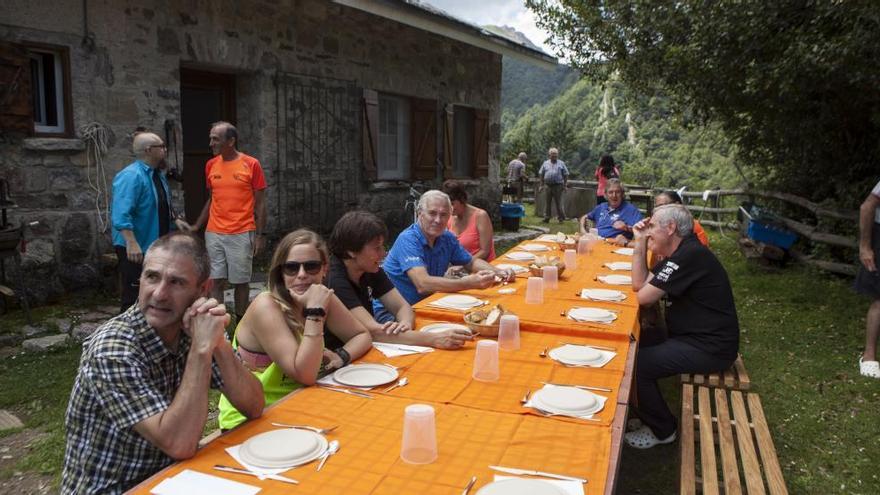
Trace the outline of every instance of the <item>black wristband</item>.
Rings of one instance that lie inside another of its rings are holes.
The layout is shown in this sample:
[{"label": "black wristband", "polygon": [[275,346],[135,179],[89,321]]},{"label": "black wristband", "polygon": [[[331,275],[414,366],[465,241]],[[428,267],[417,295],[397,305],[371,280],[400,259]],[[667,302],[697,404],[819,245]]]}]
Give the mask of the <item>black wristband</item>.
[{"label": "black wristband", "polygon": [[342,366],[346,366],[351,363],[351,357],[347,350],[343,346],[338,348],[333,351],[341,358],[343,362]]}]

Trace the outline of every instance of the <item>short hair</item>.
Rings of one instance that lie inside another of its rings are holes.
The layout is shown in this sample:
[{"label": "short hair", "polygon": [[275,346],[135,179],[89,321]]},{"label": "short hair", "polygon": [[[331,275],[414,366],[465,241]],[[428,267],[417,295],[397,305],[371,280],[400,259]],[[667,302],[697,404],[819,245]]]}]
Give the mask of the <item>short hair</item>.
[{"label": "short hair", "polygon": [[192,260],[196,270],[199,286],[209,278],[210,272],[210,260],[204,242],[198,237],[191,233],[177,230],[169,233],[161,237],[152,243],[145,254],[145,259],[158,250],[166,250],[172,253],[182,255]]},{"label": "short hair", "polygon": [[351,259],[349,252],[360,252],[367,243],[377,238],[387,238],[388,232],[386,225],[377,215],[366,211],[351,211],[346,213],[336,222],[330,235],[328,242],[330,252],[340,259]]},{"label": "short hair", "polygon": [[135,154],[141,154],[145,153],[147,148],[154,146],[163,141],[157,134],[150,132],[142,132],[136,132],[133,136],[132,148]]},{"label": "short hair", "polygon": [[663,191],[658,194],[657,193],[657,197],[664,196],[670,200],[671,204],[684,204],[681,197],[676,191],[668,190],[667,191]]},{"label": "short hair", "polygon": [[468,197],[467,192],[464,186],[461,182],[453,180],[447,180],[443,185],[442,189],[449,197],[451,201],[459,201],[462,203],[467,203]]},{"label": "short hair", "polygon": [[611,178],[607,180],[607,182],[605,188],[606,191],[612,187],[612,186],[616,186],[620,188],[623,192],[625,192],[625,188],[621,180],[617,178]]},{"label": "short hair", "polygon": [[558,154],[559,152],[557,148],[553,147],[552,147],[548,150],[548,154],[551,154],[555,152]]},{"label": "short hair", "polygon": [[212,129],[218,126],[224,126],[224,137],[226,141],[235,138],[235,144],[237,147],[239,140],[239,136],[236,127],[232,124],[228,122],[224,121],[217,121],[219,122],[214,122],[211,126]]},{"label": "short hair", "polygon": [[421,211],[425,209],[430,201],[434,200],[438,200],[445,201],[451,211],[452,206],[450,197],[445,193],[439,190],[429,190],[422,194],[419,199],[418,206],[418,211]]},{"label": "short hair", "polygon": [[521,152],[517,155],[517,159],[522,160],[523,160],[527,158],[527,154],[525,152]]},{"label": "short hair", "polygon": [[656,221],[662,226],[668,225],[671,221],[676,224],[676,232],[678,236],[682,238],[686,237],[692,233],[694,222],[693,217],[689,210],[682,204],[668,204],[656,208],[652,216],[652,221]]}]

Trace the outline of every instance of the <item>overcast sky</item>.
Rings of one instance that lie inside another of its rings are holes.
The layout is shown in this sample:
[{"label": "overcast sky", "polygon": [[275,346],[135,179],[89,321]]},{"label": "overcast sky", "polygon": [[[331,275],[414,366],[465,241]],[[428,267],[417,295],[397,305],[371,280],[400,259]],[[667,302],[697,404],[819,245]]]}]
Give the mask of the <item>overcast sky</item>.
[{"label": "overcast sky", "polygon": [[545,43],[546,33],[536,26],[534,14],[526,8],[523,1],[519,0],[421,0],[441,9],[454,16],[478,25],[492,24],[501,26],[508,25],[523,33],[534,43],[548,53],[554,54]]}]

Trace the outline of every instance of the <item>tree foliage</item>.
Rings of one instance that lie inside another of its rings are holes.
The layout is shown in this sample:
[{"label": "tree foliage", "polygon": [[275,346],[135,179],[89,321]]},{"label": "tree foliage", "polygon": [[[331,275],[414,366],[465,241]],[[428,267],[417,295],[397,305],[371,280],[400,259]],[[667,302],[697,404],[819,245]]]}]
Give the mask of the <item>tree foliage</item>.
[{"label": "tree foliage", "polygon": [[744,163],[760,171],[757,176],[766,185],[821,200],[841,196],[856,204],[880,174],[880,50],[880,7],[873,1],[791,0],[765,1],[639,0],[526,0],[527,5],[538,14],[538,24],[552,34],[551,44],[594,81],[605,82],[613,75],[643,95],[666,94],[677,119],[687,115],[694,123],[716,123],[733,140]]}]

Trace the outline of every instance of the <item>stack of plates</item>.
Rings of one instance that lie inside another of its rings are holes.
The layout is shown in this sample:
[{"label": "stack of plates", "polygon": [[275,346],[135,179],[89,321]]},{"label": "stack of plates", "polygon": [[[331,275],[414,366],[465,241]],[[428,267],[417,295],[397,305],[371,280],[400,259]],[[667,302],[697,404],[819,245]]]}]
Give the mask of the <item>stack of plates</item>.
[{"label": "stack of plates", "polygon": [[620,248],[613,251],[614,253],[627,256],[632,256],[634,252],[634,248]]},{"label": "stack of plates", "polygon": [[568,317],[576,321],[589,322],[610,323],[618,318],[617,317],[616,313],[602,308],[573,308],[568,311]]},{"label": "stack of plates", "polygon": [[614,271],[622,271],[620,270],[628,271],[632,271],[632,262],[608,262],[603,265]]},{"label": "stack of plates", "polygon": [[432,333],[442,332],[448,330],[463,330],[469,332],[471,331],[467,326],[459,324],[450,323],[442,322],[437,323],[429,324],[425,326],[420,329],[421,332]]},{"label": "stack of plates", "polygon": [[567,492],[547,481],[538,479],[518,478],[511,478],[492,482],[480,488],[475,495],[566,495]]},{"label": "stack of plates", "polygon": [[534,254],[522,251],[513,251],[505,254],[505,258],[506,257],[513,260],[522,261],[532,261],[536,259]]},{"label": "stack of plates", "polygon": [[517,274],[524,273],[528,272],[528,269],[520,265],[509,264],[505,264],[501,264],[495,265],[495,268],[506,270],[513,270],[513,272]]},{"label": "stack of plates", "polygon": [[460,295],[449,295],[427,304],[436,307],[465,311],[485,304],[485,302],[472,296],[458,294]]},{"label": "stack of plates", "polygon": [[238,454],[247,463],[258,467],[270,469],[287,468],[307,463],[317,458],[324,453],[328,446],[328,442],[323,436],[311,431],[299,429],[286,428],[284,429],[268,431],[250,438],[242,444]]},{"label": "stack of plates", "polygon": [[533,394],[530,402],[539,409],[556,414],[578,417],[591,415],[601,410],[604,403],[598,399],[596,395],[588,391],[572,387],[546,386]]},{"label": "stack of plates", "polygon": [[550,350],[549,355],[552,358],[564,364],[573,365],[590,365],[595,364],[601,361],[603,357],[601,351],[585,345],[573,345],[567,344]]},{"label": "stack of plates", "polygon": [[392,367],[380,364],[355,364],[338,369],[333,375],[333,379],[340,384],[357,387],[374,387],[395,381],[399,375],[398,370]]},{"label": "stack of plates", "polygon": [[547,246],[542,244],[535,244],[529,243],[519,247],[523,250],[531,252],[539,252],[548,251],[551,249]]},{"label": "stack of plates", "polygon": [[581,298],[597,301],[622,301],[626,299],[626,294],[618,290],[604,289],[583,289],[581,292]]},{"label": "stack of plates", "polygon": [[602,282],[611,285],[632,285],[632,280],[631,276],[625,275],[614,275],[610,275],[598,276],[597,279]]},{"label": "stack of plates", "polygon": [[553,234],[543,234],[536,239],[534,239],[538,241],[549,242],[558,242],[558,238],[557,235]]}]

